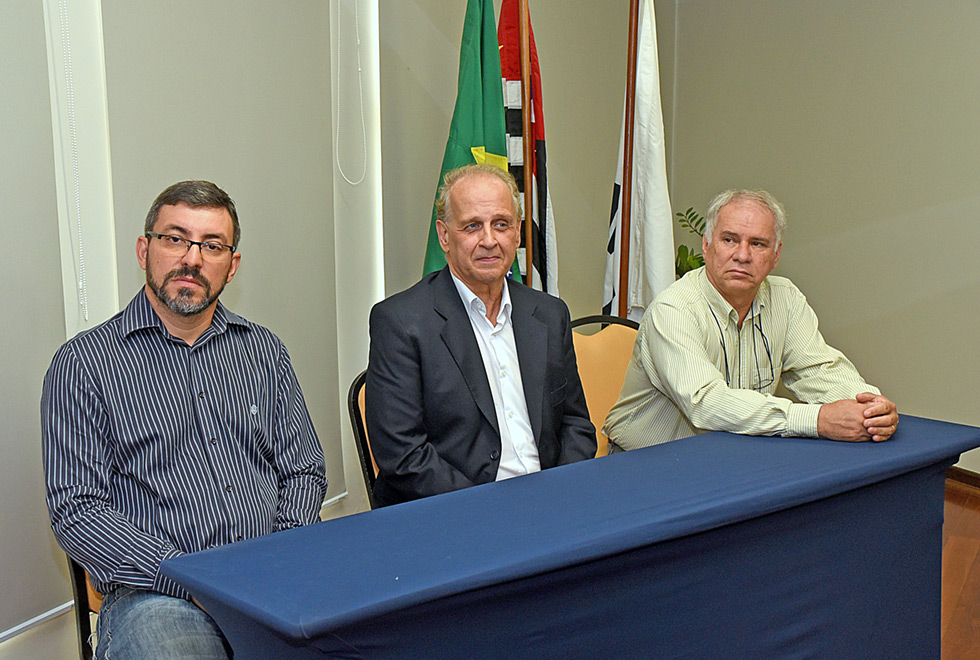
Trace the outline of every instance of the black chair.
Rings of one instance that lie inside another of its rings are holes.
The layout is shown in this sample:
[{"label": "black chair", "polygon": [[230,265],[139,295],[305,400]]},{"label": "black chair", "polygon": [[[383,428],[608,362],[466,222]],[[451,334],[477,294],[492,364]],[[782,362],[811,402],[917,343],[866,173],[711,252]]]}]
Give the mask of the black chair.
[{"label": "black chair", "polygon": [[72,586],[77,633],[77,640],[80,660],[93,660],[93,650],[89,642],[92,636],[91,613],[98,614],[101,604],[101,595],[95,591],[90,582],[87,573],[79,564],[69,557],[67,557]]},{"label": "black chair", "polygon": [[366,382],[366,369],[355,377],[350,387],[348,395],[348,411],[356,442],[357,449],[369,503],[371,509],[377,508],[373,496],[373,488],[378,472],[377,466],[373,458],[367,433],[364,414],[364,390]]},{"label": "black chair", "polygon": [[616,324],[626,326],[635,330],[639,330],[639,323],[631,319],[615,316],[601,314],[603,315],[592,315],[572,320],[570,326],[573,329],[586,325],[599,323],[604,329],[607,325]]},{"label": "black chair", "polygon": [[600,329],[591,335],[573,331],[573,339],[578,369],[591,419],[597,431],[597,457],[606,455],[608,451],[608,440],[601,430],[606,416],[617,399],[623,383],[639,324],[627,318],[604,315],[594,315],[571,321],[571,328],[576,329],[588,325],[598,325]]}]

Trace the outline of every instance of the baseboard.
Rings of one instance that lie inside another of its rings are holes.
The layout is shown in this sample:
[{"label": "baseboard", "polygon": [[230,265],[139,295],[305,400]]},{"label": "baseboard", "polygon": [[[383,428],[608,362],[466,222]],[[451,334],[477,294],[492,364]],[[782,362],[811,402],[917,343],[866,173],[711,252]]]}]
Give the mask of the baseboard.
[{"label": "baseboard", "polygon": [[0,633],[0,644],[18,635],[47,622],[72,610],[74,603],[70,601],[52,609],[14,627],[4,632]]},{"label": "baseboard", "polygon": [[980,474],[956,466],[952,466],[948,470],[946,474],[947,479],[976,489],[980,489]]}]

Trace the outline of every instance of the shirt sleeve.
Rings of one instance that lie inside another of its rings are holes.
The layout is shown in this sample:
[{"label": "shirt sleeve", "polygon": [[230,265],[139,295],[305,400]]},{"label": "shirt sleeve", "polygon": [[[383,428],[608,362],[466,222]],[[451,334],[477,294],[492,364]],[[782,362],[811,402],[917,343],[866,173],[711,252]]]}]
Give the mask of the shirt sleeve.
[{"label": "shirt sleeve", "polygon": [[[808,429],[793,429],[791,423],[799,415],[802,427],[806,414],[802,410],[790,412],[796,404],[787,399],[750,390],[729,387],[723,374],[706,352],[704,331],[688,311],[668,304],[656,304],[655,308],[644,317],[638,338],[640,359],[651,382],[660,382],[664,392],[695,428],[707,431],[723,431],[752,435],[780,435],[797,434]],[[816,436],[815,422],[811,432],[804,435]]]},{"label": "shirt sleeve", "polygon": [[280,353],[278,369],[276,436],[273,440],[276,469],[278,474],[279,494],[277,510],[276,531],[313,523],[319,520],[319,513],[327,488],[323,450],[313,426],[300,385],[293,369],[285,346],[280,343]]},{"label": "shirt sleeve", "polygon": [[178,597],[189,598],[187,592],[159,572],[161,561],[182,554],[173,544],[139,529],[112,507],[110,487],[111,456],[108,419],[98,391],[68,344],[56,354],[44,381],[41,403],[42,449],[48,506],[53,533],[60,546],[88,571],[97,589],[113,582],[139,589],[150,589]]}]

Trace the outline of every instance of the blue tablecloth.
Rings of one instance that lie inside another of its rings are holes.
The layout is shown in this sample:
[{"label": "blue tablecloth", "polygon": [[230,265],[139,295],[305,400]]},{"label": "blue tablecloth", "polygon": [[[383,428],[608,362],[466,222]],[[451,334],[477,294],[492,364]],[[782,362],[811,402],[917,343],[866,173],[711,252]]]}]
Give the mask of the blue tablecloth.
[{"label": "blue tablecloth", "polygon": [[162,571],[188,588],[214,616],[235,648],[237,659],[274,657],[399,658],[700,658],[879,658],[919,660],[939,657],[939,611],[944,472],[961,452],[980,446],[980,429],[905,416],[890,442],[849,444],[810,439],[749,437],[717,432],[344,518],[165,561]]}]

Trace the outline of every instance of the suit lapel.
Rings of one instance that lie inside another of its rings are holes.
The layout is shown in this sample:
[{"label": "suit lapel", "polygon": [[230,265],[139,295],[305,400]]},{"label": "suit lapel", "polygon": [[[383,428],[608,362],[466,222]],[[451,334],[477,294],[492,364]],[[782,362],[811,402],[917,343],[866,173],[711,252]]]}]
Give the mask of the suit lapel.
[{"label": "suit lapel", "polygon": [[540,440],[543,411],[543,403],[547,364],[547,326],[535,316],[537,306],[532,296],[526,295],[528,292],[521,287],[513,284],[508,280],[511,295],[513,328],[525,398],[535,441]]},{"label": "suit lapel", "polygon": [[457,365],[480,411],[500,437],[492,395],[483,361],[469,317],[447,267],[432,281],[435,288],[434,303],[435,311],[446,320],[440,335]]}]

